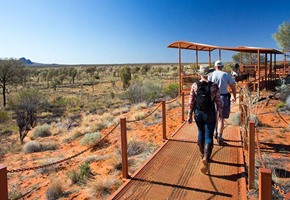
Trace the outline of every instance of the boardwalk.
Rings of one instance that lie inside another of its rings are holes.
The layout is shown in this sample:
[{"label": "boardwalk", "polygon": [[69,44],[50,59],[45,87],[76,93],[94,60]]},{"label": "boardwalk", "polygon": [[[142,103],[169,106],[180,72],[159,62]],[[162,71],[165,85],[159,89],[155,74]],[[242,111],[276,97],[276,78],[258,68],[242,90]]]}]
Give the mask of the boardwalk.
[{"label": "boardwalk", "polygon": [[241,138],[238,131],[238,127],[228,124],[225,129],[224,133],[224,137],[227,144],[224,146],[219,146],[215,143],[212,155],[212,161],[207,175],[200,173],[201,161],[197,144],[197,130],[195,124],[189,124],[185,123],[181,127],[155,154],[142,168],[138,171],[116,192],[112,195],[111,199],[246,199],[245,188],[245,177]]}]

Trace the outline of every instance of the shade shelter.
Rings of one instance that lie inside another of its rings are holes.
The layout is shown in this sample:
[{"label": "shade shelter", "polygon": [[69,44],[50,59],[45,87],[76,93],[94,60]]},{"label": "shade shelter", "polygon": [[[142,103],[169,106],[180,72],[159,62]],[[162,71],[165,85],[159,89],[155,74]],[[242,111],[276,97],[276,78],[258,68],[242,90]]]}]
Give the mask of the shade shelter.
[{"label": "shade shelter", "polygon": [[[168,48],[178,48],[178,63],[179,85],[179,91],[182,92],[183,90],[183,84],[182,86],[183,77],[182,79],[183,74],[181,70],[181,49],[188,50],[194,50],[196,55],[196,69],[198,66],[198,55],[199,51],[208,51],[208,63],[211,67],[211,52],[218,49],[218,59],[221,59],[221,52],[222,50],[250,53],[257,53],[258,57],[258,62],[254,69],[255,75],[254,80],[257,84],[259,89],[261,89],[260,85],[262,78],[266,82],[266,88],[268,84],[268,80],[272,79],[277,77],[276,64],[276,54],[283,54],[283,52],[273,49],[269,48],[255,47],[242,46],[234,47],[229,47],[212,45],[204,44],[193,42],[180,41],[176,41],[168,45]],[[265,59],[263,68],[264,72],[263,77],[261,74],[261,64],[260,55],[265,53]],[[246,66],[243,66],[240,58],[240,64],[242,67],[241,71],[244,71]],[[270,61],[268,67],[268,55],[270,55]],[[274,68],[273,65],[273,61],[272,59],[274,55]],[[285,72],[285,65],[284,67],[284,74]]]}]

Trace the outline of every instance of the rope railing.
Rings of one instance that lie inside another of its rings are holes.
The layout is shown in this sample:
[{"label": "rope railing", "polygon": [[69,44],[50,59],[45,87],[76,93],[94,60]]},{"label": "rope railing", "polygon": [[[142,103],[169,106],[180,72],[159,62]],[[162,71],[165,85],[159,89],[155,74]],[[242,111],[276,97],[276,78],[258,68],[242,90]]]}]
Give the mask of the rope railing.
[{"label": "rope railing", "polygon": [[106,138],[118,127],[119,123],[118,123],[113,127],[114,128],[110,131],[95,144],[71,156],[58,161],[43,165],[35,166],[33,167],[23,168],[8,170],[6,171],[9,173],[21,172],[26,171],[35,170],[48,167],[62,163],[72,159],[92,149],[97,146]]},{"label": "rope railing", "polygon": [[[85,149],[75,154],[63,159],[50,163],[31,167],[14,169],[7,170],[6,166],[1,164],[0,165],[0,175],[1,179],[0,183],[1,189],[5,190],[6,191],[1,194],[0,195],[0,199],[4,198],[4,199],[8,198],[8,183],[7,174],[10,173],[23,172],[25,171],[36,170],[60,164],[68,161],[78,156],[79,156],[92,149],[100,146],[105,139],[120,125],[121,129],[121,147],[125,151],[121,150],[123,155],[123,152],[127,152],[127,144],[123,144],[128,142],[126,140],[126,125],[123,124],[125,123],[126,124],[126,118],[121,118],[119,122],[107,133],[93,145],[92,145]],[[163,101],[156,106],[156,108],[145,116],[139,119],[133,120],[128,120],[127,122],[137,122],[146,118],[150,116],[154,113],[162,106],[162,110],[163,138],[165,140],[167,140],[166,135],[166,106],[164,105],[172,103],[178,100],[181,96],[179,94],[179,96],[169,101]],[[123,165],[123,158],[122,159],[123,177],[128,179],[128,167],[127,163]],[[184,117],[184,94],[183,93],[181,106],[182,108],[182,120]],[[127,158],[126,157],[122,155],[122,157]]]}]

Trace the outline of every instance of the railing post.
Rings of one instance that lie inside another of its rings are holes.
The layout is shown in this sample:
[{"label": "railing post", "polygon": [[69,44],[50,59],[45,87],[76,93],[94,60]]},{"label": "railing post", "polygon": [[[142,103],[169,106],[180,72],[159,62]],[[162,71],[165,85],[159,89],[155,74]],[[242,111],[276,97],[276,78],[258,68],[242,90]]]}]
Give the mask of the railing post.
[{"label": "railing post", "polygon": [[0,199],[3,200],[8,200],[8,191],[7,174],[7,169],[5,165],[1,164],[0,165]]},{"label": "railing post", "polygon": [[272,200],[272,174],[270,169],[263,168],[259,168],[259,200]]},{"label": "railing post", "polygon": [[166,137],[166,105],[165,101],[162,101],[162,121],[163,135],[163,140],[164,140],[168,139]]},{"label": "railing post", "polygon": [[244,119],[243,103],[243,93],[242,95],[240,91],[239,98],[239,109],[241,113],[241,125],[245,124],[244,123],[243,119]]},{"label": "railing post", "polygon": [[121,118],[120,120],[121,136],[121,143],[122,159],[122,170],[123,178],[127,179],[128,177],[129,179],[128,170],[128,164],[127,147],[127,139],[126,122],[126,118]]},{"label": "railing post", "polygon": [[181,95],[182,99],[182,124],[185,120],[184,112],[185,114],[184,110],[185,108],[184,99],[184,93],[183,91]]},{"label": "railing post", "polygon": [[250,121],[248,125],[249,135],[249,140],[248,157],[248,166],[249,166],[248,170],[249,188],[249,189],[253,189],[254,187],[255,169],[255,123],[252,121]]}]

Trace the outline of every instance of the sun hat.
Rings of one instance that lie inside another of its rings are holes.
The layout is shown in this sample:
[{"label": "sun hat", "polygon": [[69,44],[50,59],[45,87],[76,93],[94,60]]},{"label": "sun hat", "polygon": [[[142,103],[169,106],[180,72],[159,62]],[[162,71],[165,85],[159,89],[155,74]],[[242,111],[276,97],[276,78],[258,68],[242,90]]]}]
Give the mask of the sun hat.
[{"label": "sun hat", "polygon": [[197,72],[196,73],[202,76],[210,76],[214,71],[214,69],[213,68],[209,68],[209,66],[207,65],[200,65],[199,69],[195,71]]},{"label": "sun hat", "polygon": [[222,67],[220,66],[224,66],[221,60],[217,60],[216,62],[215,60],[215,66]]}]

